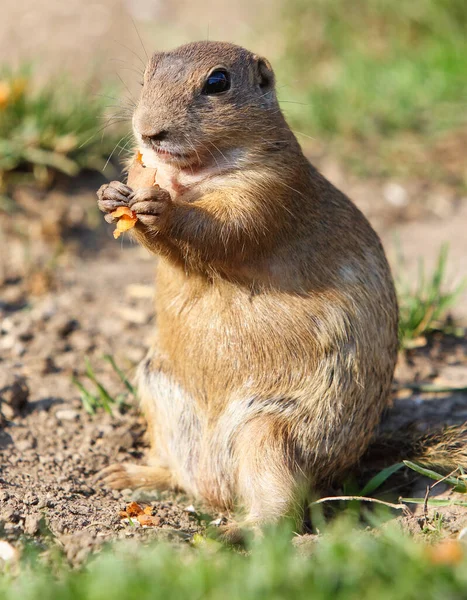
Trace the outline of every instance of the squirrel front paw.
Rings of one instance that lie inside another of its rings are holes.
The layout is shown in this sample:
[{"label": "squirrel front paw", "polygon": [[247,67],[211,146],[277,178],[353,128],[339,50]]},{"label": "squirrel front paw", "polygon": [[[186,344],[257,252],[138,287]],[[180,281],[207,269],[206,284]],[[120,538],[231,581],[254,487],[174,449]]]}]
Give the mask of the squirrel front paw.
[{"label": "squirrel front paw", "polygon": [[114,222],[115,218],[110,213],[114,212],[116,209],[122,206],[128,206],[129,202],[129,198],[133,192],[131,188],[118,181],[112,181],[111,183],[102,185],[97,192],[98,200],[98,207],[102,212],[106,213],[105,220],[110,223]]},{"label": "squirrel front paw", "polygon": [[156,229],[160,229],[164,225],[173,206],[169,192],[157,186],[138,189],[132,193],[129,199],[128,205],[131,210],[135,212],[138,219],[137,228],[141,222],[144,226]]}]

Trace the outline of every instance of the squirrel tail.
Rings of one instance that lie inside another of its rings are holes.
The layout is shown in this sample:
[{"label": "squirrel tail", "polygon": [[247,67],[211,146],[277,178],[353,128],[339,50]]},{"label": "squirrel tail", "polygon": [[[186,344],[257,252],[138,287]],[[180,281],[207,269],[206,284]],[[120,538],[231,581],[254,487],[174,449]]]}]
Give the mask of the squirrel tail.
[{"label": "squirrel tail", "polygon": [[426,467],[434,469],[446,474],[460,467],[467,471],[467,422],[459,425],[447,426],[422,434],[418,433],[412,428],[404,429],[381,434],[374,439],[362,459],[362,465],[366,468],[381,468],[390,464],[407,460],[414,462]]}]

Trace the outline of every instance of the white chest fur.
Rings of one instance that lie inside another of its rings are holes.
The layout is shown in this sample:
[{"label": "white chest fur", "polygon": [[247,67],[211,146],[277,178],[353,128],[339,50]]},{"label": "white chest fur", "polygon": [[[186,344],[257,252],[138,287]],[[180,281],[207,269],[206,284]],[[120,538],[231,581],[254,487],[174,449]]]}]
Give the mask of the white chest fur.
[{"label": "white chest fur", "polygon": [[231,156],[223,156],[221,160],[217,160],[213,165],[180,168],[175,164],[162,159],[155,151],[145,148],[139,148],[142,155],[142,161],[144,165],[157,170],[156,177],[156,183],[171,194],[172,198],[181,196],[185,193],[199,187],[204,187],[205,184],[209,185],[214,178],[224,178],[231,169],[238,168],[238,164],[240,157],[240,151],[232,151]]}]

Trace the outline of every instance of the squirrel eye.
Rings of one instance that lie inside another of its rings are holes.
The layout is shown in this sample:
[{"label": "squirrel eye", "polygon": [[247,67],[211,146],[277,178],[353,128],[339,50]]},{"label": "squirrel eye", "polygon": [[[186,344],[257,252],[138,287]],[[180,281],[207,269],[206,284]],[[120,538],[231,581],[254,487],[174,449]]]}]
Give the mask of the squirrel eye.
[{"label": "squirrel eye", "polygon": [[203,88],[202,93],[206,95],[217,94],[225,92],[230,89],[230,75],[225,69],[219,69],[212,72],[208,77],[205,83]]}]

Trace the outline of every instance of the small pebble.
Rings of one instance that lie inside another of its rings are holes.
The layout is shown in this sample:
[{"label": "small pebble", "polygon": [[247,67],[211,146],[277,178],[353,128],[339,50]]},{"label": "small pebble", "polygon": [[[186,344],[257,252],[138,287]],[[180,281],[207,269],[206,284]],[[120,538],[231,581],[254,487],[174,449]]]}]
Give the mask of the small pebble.
[{"label": "small pebble", "polygon": [[79,322],[75,319],[64,318],[58,325],[57,330],[58,335],[62,338],[66,338],[74,331],[79,328]]},{"label": "small pebble", "polygon": [[2,519],[7,522],[13,523],[15,524],[19,522],[21,517],[20,516],[13,508],[8,508],[3,512],[2,517]]},{"label": "small pebble", "polygon": [[22,453],[35,447],[35,441],[36,440],[27,438],[27,439],[20,440],[15,443],[16,447],[18,451]]},{"label": "small pebble", "polygon": [[29,535],[34,535],[39,532],[40,528],[40,516],[34,515],[28,515],[25,520],[24,529],[25,533]]},{"label": "small pebble", "polygon": [[23,501],[24,503],[28,505],[37,505],[39,501],[38,497],[34,494],[32,493],[28,493],[24,496]]},{"label": "small pebble", "polygon": [[13,419],[27,404],[29,396],[29,389],[26,378],[22,376],[4,372],[0,377],[0,410],[6,419]]},{"label": "small pebble", "polygon": [[76,420],[79,416],[79,412],[73,409],[60,409],[62,410],[58,410],[55,414],[56,418],[61,421],[72,421]]}]

